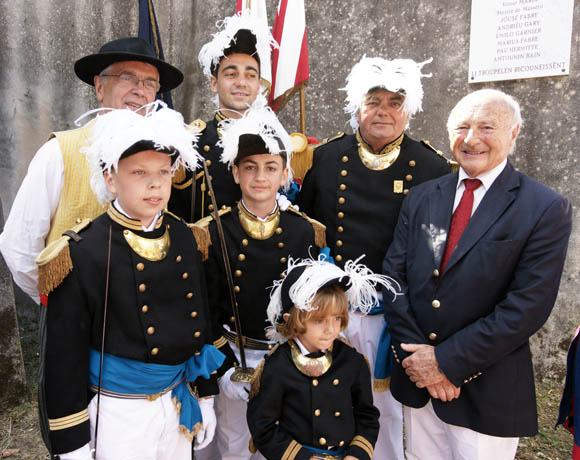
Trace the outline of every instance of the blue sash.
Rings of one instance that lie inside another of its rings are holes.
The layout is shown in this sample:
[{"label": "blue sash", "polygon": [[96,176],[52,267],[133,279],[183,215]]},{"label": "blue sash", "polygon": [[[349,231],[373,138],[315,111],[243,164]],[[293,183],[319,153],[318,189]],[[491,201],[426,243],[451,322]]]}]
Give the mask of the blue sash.
[{"label": "blue sash", "polygon": [[311,446],[303,445],[302,447],[312,453],[317,454],[335,456],[341,456],[345,454],[346,448],[342,448],[335,450],[329,450],[319,449]]},{"label": "blue sash", "polygon": [[[225,355],[212,345],[205,344],[199,355],[194,355],[182,364],[170,365],[147,363],[108,354],[103,354],[102,393],[115,397],[129,397],[137,395],[143,396],[148,395],[153,399],[172,388],[172,397],[177,399],[181,405],[180,414],[180,423],[193,437],[201,427],[202,420],[201,411],[195,397],[192,393],[187,382],[193,382],[199,377],[209,379],[212,372],[218,369],[225,359]],[[89,383],[94,386],[98,386],[99,380],[100,354],[97,350],[90,349]]]}]

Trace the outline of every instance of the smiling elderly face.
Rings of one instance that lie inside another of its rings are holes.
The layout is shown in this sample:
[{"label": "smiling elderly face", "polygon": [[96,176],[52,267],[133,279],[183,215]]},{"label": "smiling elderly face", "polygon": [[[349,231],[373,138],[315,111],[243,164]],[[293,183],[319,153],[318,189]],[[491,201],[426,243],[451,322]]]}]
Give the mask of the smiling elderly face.
[{"label": "smiling elderly face", "polygon": [[455,159],[470,177],[476,177],[491,170],[505,160],[513,148],[520,128],[519,109],[516,114],[503,93],[493,90],[481,90],[470,94],[461,100],[451,112],[448,123],[448,128],[451,150]]}]

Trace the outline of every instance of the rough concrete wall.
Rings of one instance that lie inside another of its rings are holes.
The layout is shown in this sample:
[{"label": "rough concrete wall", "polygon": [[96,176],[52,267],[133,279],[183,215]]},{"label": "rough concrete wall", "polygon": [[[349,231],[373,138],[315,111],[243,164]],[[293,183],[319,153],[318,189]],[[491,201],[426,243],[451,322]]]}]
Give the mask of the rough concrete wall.
[{"label": "rough concrete wall", "polygon": [[[308,134],[322,138],[346,129],[348,120],[343,111],[343,93],[338,91],[353,64],[364,54],[391,58],[406,57],[421,61],[433,56],[434,62],[423,70],[433,73],[433,78],[425,80],[424,112],[411,121],[410,135],[429,140],[441,150],[448,151],[445,123],[449,111],[465,92],[487,86],[497,87],[520,99],[526,123],[521,133],[517,151],[512,158],[516,167],[570,198],[576,211],[579,204],[580,174],[573,143],[580,116],[577,94],[578,80],[576,64],[580,43],[578,32],[580,4],[575,5],[574,31],[572,49],[571,76],[471,85],[467,83],[470,12],[470,2],[443,2],[375,0],[306,1],[311,76],[306,102]],[[76,59],[97,49],[104,41],[137,32],[137,0],[102,1],[50,0],[21,0],[0,4],[0,89],[0,196],[8,209],[32,155],[51,130],[69,128],[76,117],[95,104],[91,89],[73,77],[72,66]],[[214,107],[208,84],[204,79],[195,58],[201,46],[215,29],[214,22],[234,12],[235,0],[155,0],[167,60],[181,68],[186,75],[185,83],[174,92],[175,105],[187,119],[208,118]],[[575,289],[580,273],[579,233],[574,230],[557,305],[548,323],[533,339],[536,367],[542,376],[561,378],[567,345],[580,319]],[[298,100],[294,98],[280,114],[282,121],[290,131],[299,129]],[[272,20],[278,0],[266,0]]]}]

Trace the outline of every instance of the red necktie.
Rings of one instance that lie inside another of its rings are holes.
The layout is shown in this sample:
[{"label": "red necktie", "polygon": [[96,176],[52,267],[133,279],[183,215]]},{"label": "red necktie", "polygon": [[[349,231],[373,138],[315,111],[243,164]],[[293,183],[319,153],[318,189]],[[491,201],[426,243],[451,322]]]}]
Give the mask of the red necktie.
[{"label": "red necktie", "polygon": [[472,211],[474,199],[474,195],[473,192],[481,185],[481,181],[478,179],[464,179],[463,184],[464,182],[465,189],[459,203],[452,216],[449,233],[445,250],[440,269],[441,272],[443,272],[456,246],[470,219]]}]

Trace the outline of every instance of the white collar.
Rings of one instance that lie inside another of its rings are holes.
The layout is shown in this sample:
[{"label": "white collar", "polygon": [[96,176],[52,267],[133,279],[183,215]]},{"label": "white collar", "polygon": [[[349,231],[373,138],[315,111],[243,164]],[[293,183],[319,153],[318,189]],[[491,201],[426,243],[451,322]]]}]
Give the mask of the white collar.
[{"label": "white collar", "polygon": [[479,179],[482,183],[485,190],[489,190],[489,189],[493,183],[501,173],[507,164],[507,159],[504,159],[501,163],[489,171],[488,171],[473,178],[467,175],[463,168],[460,167],[456,189],[458,190],[464,179]]}]

